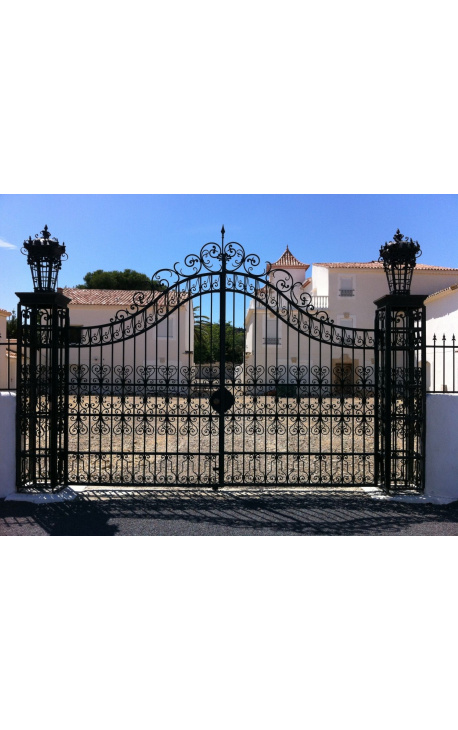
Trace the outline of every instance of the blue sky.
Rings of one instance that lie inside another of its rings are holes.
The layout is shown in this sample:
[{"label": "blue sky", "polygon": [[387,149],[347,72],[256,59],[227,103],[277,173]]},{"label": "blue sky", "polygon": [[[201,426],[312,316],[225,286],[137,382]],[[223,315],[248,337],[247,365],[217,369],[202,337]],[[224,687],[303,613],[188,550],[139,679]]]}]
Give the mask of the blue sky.
[{"label": "blue sky", "polygon": [[391,238],[397,227],[405,234],[419,241],[423,251],[421,262],[458,268],[458,195],[261,195],[0,195],[0,308],[16,308],[15,292],[31,290],[31,278],[25,257],[19,252],[24,239],[35,235],[47,224],[52,234],[67,245],[68,260],[64,262],[59,278],[59,286],[76,286],[88,271],[133,268],[151,276],[157,269],[182,261],[187,254],[197,252],[204,243],[213,240],[219,241],[221,225],[225,225],[226,239],[239,241],[247,252],[257,253],[263,262],[277,260],[287,245],[300,260],[309,263],[324,261],[368,261],[377,258],[380,245]]}]

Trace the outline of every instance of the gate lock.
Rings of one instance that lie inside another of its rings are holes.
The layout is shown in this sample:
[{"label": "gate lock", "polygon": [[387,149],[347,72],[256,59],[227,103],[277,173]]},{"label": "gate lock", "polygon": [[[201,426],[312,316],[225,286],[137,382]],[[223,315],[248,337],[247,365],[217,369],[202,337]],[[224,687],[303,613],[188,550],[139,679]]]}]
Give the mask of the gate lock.
[{"label": "gate lock", "polygon": [[234,405],[235,399],[232,393],[228,389],[223,387],[219,389],[213,393],[209,400],[211,406],[216,412],[221,414],[226,412],[228,410]]}]

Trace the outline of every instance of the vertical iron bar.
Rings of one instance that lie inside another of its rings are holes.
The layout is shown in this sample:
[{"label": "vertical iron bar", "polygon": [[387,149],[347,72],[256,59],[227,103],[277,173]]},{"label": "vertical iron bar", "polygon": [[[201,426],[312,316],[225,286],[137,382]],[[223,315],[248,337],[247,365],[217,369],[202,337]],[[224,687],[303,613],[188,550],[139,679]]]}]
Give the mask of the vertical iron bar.
[{"label": "vertical iron bar", "polygon": [[421,349],[421,371],[420,375],[421,381],[420,389],[422,402],[421,406],[418,410],[417,418],[421,419],[419,426],[420,435],[419,440],[419,446],[421,450],[420,483],[418,486],[423,491],[425,487],[425,462],[426,440],[426,418],[427,414],[426,411],[427,405],[426,390],[427,386],[426,377],[427,372],[426,359],[426,308],[424,304],[421,305],[421,331],[420,335],[421,339],[420,347]]},{"label": "vertical iron bar", "polygon": [[407,431],[406,435],[407,461],[407,486],[413,486],[415,480],[416,464],[418,456],[415,452],[415,392],[416,388],[415,377],[415,356],[416,352],[415,333],[415,319],[416,311],[411,309],[406,312],[406,321],[407,329],[404,340],[404,346],[407,347],[407,372],[406,376],[407,384],[407,410],[405,428]]},{"label": "vertical iron bar", "polygon": [[60,416],[60,440],[61,460],[60,464],[62,483],[68,486],[68,436],[69,402],[68,374],[69,360],[69,312],[67,307],[62,313],[62,333],[60,365],[60,395],[61,399]]},{"label": "vertical iron bar", "polygon": [[34,486],[37,486],[37,442],[40,426],[37,415],[38,402],[37,393],[37,366],[38,345],[37,340],[37,326],[38,311],[35,306],[28,308],[29,320],[29,335],[30,371],[28,384],[29,388],[25,396],[28,400],[28,408],[29,416],[27,442],[26,446],[29,456],[29,466],[28,475]]},{"label": "vertical iron bar", "polygon": [[17,345],[16,382],[17,413],[16,420],[16,486],[18,490],[23,486],[22,481],[22,470],[24,443],[25,437],[22,432],[22,424],[25,419],[24,406],[24,380],[23,363],[25,359],[24,352],[25,348],[23,334],[22,307],[19,302],[17,309]]},{"label": "vertical iron bar", "polygon": [[443,334],[442,343],[442,389],[441,387],[442,392],[446,392],[446,368],[445,364],[446,358],[446,338],[445,334]]},{"label": "vertical iron bar", "polygon": [[456,348],[455,350],[456,342],[455,334],[453,334],[452,337],[452,392],[455,393],[456,391],[455,360]]},{"label": "vertical iron bar", "polygon": [[392,360],[392,310],[389,305],[386,309],[384,346],[383,359],[383,374],[384,380],[382,414],[383,421],[382,434],[382,457],[384,461],[384,483],[385,489],[389,490],[391,486],[391,447],[392,425],[392,406],[391,402],[392,394],[392,374],[391,370]]},{"label": "vertical iron bar", "polygon": [[58,313],[57,307],[54,305],[51,309],[51,341],[49,345],[51,349],[50,356],[50,361],[47,362],[47,366],[51,368],[50,377],[50,385],[51,389],[50,398],[50,407],[49,442],[48,446],[49,450],[49,466],[50,482],[53,492],[58,484],[58,461],[59,455],[58,432],[58,372],[59,350],[60,345],[59,340]]},{"label": "vertical iron bar", "polygon": [[[226,255],[223,248],[222,257],[222,262],[220,276],[220,335],[219,339],[220,355],[219,362],[220,374],[219,382],[221,398],[225,387],[226,351],[226,274],[227,268]],[[224,412],[219,412],[219,448],[218,487],[224,487],[224,449],[225,445],[224,440],[225,415]],[[212,489],[217,490],[217,486],[215,484]]]},{"label": "vertical iron bar", "polygon": [[433,336],[433,357],[432,355],[433,365],[432,369],[433,371],[433,378],[432,391],[436,393],[436,344],[437,338],[435,333]]}]

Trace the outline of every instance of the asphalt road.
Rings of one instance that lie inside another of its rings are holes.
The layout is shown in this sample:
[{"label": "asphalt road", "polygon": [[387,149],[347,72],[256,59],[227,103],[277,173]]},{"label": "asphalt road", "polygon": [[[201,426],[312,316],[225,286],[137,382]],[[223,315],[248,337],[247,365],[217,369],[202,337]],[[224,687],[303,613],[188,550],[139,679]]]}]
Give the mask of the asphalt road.
[{"label": "asphalt road", "polygon": [[374,499],[361,490],[348,492],[325,490],[310,492],[294,490],[224,490],[220,492],[188,490],[122,491],[103,492],[95,490],[78,494],[74,500],[39,504],[28,502],[0,500],[0,536],[42,536],[46,535],[67,536],[111,535],[118,536],[164,536],[171,535],[190,536],[321,535],[345,536],[380,535],[458,535],[458,501],[447,505],[437,505]]}]

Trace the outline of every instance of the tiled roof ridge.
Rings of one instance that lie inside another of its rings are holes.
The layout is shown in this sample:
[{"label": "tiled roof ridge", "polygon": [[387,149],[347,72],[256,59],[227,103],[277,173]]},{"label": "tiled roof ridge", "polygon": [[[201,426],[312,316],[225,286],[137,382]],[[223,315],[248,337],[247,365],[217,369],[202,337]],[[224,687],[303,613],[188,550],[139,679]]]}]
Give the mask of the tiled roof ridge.
[{"label": "tiled roof ridge", "polygon": [[454,291],[458,289],[458,282],[456,283],[443,289],[437,291],[429,295],[425,301],[445,293],[448,292]]},{"label": "tiled roof ridge", "polygon": [[268,269],[269,271],[274,268],[279,268],[283,267],[288,268],[299,268],[307,270],[310,265],[299,261],[291,252],[288,245],[287,245],[285,250],[281,257],[275,262],[271,264],[269,264]]},{"label": "tiled roof ridge", "polygon": [[[70,299],[72,304],[76,305],[126,306],[133,303],[134,295],[140,291],[146,295],[145,304],[149,303],[154,299],[158,299],[164,294],[160,291],[142,290],[134,289],[130,290],[96,289],[62,288],[62,293]],[[183,299],[187,298],[187,292],[180,292]]]},{"label": "tiled roof ridge", "polygon": [[[91,305],[95,304],[106,305],[123,305],[132,303],[134,294],[139,290],[94,289],[63,288],[61,293],[70,298],[73,304]],[[146,290],[145,295],[151,295],[150,291]]]},{"label": "tiled roof ridge", "polygon": [[[371,261],[369,262],[314,262],[312,266],[321,266],[327,268],[364,268],[383,269],[383,262]],[[447,271],[458,271],[458,268],[438,266],[426,264],[418,263],[416,265],[416,269],[424,270]]]}]

